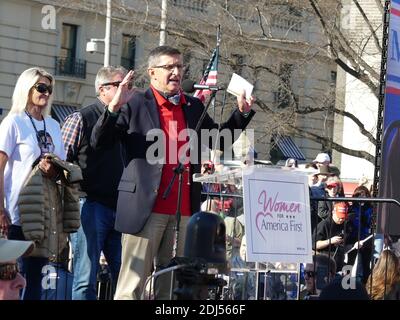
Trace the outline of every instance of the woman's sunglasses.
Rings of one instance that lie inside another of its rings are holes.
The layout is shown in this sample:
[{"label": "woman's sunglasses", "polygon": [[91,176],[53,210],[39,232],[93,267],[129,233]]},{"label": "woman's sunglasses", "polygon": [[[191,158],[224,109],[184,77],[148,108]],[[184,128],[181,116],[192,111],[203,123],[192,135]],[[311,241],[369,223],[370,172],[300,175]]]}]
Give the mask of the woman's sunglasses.
[{"label": "woman's sunglasses", "polygon": [[51,96],[53,89],[54,88],[50,85],[47,85],[43,83],[38,83],[33,86],[36,90],[37,91],[42,94],[48,92]]},{"label": "woman's sunglasses", "polygon": [[19,272],[19,269],[18,264],[14,263],[16,264],[1,264],[0,267],[0,280],[7,281],[14,280]]}]

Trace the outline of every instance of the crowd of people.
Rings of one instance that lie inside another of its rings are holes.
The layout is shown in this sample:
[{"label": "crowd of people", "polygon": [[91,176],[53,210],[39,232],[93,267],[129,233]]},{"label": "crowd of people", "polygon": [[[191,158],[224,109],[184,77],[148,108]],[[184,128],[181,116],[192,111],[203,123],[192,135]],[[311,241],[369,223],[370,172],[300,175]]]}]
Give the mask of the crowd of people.
[{"label": "crowd of people", "polygon": [[[324,197],[334,198],[345,197],[343,184],[340,178],[340,171],[331,164],[329,154],[322,153],[317,155],[313,162],[303,165],[303,171],[310,171],[309,178],[310,197],[322,200],[311,200],[311,215],[313,254],[313,263],[301,266],[299,274],[296,266],[284,265],[284,271],[296,274],[300,277],[300,284],[303,280],[299,299],[396,299],[398,282],[396,277],[398,258],[393,250],[388,246],[383,249],[378,246],[374,246],[374,236],[378,239],[379,235],[373,234],[373,210],[372,203],[367,201],[333,201],[323,200]],[[229,286],[230,296],[249,299],[255,299],[255,264],[246,262],[245,249],[245,230],[243,210],[239,198],[230,198],[225,193],[236,194],[242,192],[231,186],[216,185],[204,185],[204,193],[221,193],[221,198],[216,197],[203,208],[218,214],[224,213],[227,236],[227,255],[230,265],[235,272],[231,272]],[[268,291],[275,287],[275,291],[268,294],[268,299],[290,299],[292,294],[289,287],[283,288],[283,283],[288,281],[287,276],[282,280],[275,281],[272,273],[279,274],[280,268],[277,264],[268,264],[267,268],[257,270],[261,275],[265,272],[273,272],[268,275]],[[352,198],[372,198],[368,187],[363,183],[354,188]],[[389,255],[391,259],[385,258],[384,262],[390,265],[386,271],[386,294],[377,295],[372,292],[384,289],[382,258]],[[355,279],[355,287],[347,292],[342,286],[341,282],[347,275]],[[284,166],[291,168],[298,168],[300,164],[288,158]],[[243,272],[244,268],[251,272]],[[230,204],[227,209],[224,204]],[[265,285],[260,282],[259,287]]]},{"label": "crowd of people", "polygon": [[[379,245],[380,235],[375,233],[373,222],[373,205],[368,200],[372,195],[364,180],[353,191],[351,198],[363,198],[367,201],[337,201],[311,200],[311,216],[313,252],[313,264],[306,264],[303,273],[305,285],[302,297],[325,299],[398,299],[397,289],[398,283],[397,277],[399,260],[388,240],[385,247]],[[304,168],[312,168],[318,171],[309,175],[310,197],[315,198],[345,198],[343,184],[340,178],[340,171],[332,165],[329,155],[325,153],[319,153],[312,163],[306,164]],[[350,290],[345,290],[341,281],[347,276],[351,276],[355,281],[355,287]],[[382,294],[383,287],[386,294]],[[387,267],[384,271],[383,264]],[[386,283],[382,277],[386,277]],[[325,279],[323,282],[318,279]]]}]

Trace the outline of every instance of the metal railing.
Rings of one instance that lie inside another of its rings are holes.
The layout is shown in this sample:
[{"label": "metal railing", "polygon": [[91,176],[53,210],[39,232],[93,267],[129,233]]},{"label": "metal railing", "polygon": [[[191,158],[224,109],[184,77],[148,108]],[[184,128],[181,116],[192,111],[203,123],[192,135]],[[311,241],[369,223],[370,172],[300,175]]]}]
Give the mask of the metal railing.
[{"label": "metal railing", "polygon": [[382,203],[392,203],[396,204],[400,207],[400,202],[394,199],[388,198],[371,198],[351,197],[332,197],[334,198],[328,197],[310,197],[310,200],[320,201],[341,202],[361,202]]},{"label": "metal railing", "polygon": [[81,60],[74,58],[55,57],[55,75],[62,76],[66,76],[80,78],[85,79],[86,77],[86,60]]}]

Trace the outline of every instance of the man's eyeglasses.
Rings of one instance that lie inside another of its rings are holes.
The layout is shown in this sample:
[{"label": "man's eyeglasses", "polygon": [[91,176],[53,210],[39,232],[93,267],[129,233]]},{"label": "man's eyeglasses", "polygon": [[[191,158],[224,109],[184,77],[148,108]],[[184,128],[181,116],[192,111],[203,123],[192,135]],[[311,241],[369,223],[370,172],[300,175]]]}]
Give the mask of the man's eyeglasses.
[{"label": "man's eyeglasses", "polygon": [[[110,82],[104,83],[100,86],[113,86],[118,87],[121,83],[123,81],[116,81],[114,82]],[[133,86],[133,83],[131,82],[129,83],[128,84],[128,89],[131,90]]]},{"label": "man's eyeglasses", "polygon": [[173,64],[169,65],[165,65],[155,66],[151,68],[161,68],[169,72],[171,72],[176,68],[178,68],[179,71],[183,70],[185,67],[184,65],[180,64]]},{"label": "man's eyeglasses", "polygon": [[308,277],[310,278],[315,276],[316,272],[312,271],[304,271],[304,274]]},{"label": "man's eyeglasses", "polygon": [[19,272],[19,268],[17,263],[13,264],[0,264],[0,280],[7,281],[14,280]]},{"label": "man's eyeglasses", "polygon": [[48,92],[50,96],[52,94],[53,88],[51,85],[49,85],[42,83],[37,83],[33,86],[36,90],[36,91],[42,94]]}]

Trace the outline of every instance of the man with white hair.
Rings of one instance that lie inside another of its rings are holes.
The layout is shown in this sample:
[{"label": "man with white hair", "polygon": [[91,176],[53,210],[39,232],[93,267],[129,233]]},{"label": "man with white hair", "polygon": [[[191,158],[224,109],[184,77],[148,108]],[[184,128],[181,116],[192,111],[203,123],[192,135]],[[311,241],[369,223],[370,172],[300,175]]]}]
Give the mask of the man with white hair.
[{"label": "man with white hair", "polygon": [[19,272],[18,264],[16,260],[22,256],[28,255],[34,249],[34,243],[31,241],[24,241],[14,240],[0,239],[0,300],[20,300],[20,292],[26,285],[26,280]]}]

